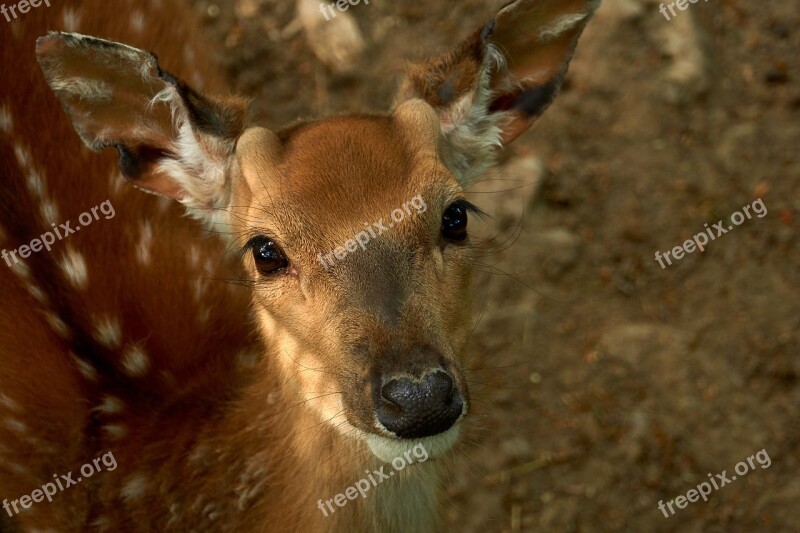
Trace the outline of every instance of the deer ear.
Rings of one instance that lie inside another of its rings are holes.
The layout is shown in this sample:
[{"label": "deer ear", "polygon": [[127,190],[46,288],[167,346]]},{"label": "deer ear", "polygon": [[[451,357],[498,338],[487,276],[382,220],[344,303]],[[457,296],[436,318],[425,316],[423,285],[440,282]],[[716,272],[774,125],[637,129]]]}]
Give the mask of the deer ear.
[{"label": "deer ear", "polygon": [[122,174],[139,188],[178,200],[187,206],[194,216],[212,222],[230,202],[229,166],[233,162],[236,142],[244,127],[245,103],[239,100],[219,101],[200,95],[176,78],[160,69],[156,55],[121,44],[76,34],[52,33],[37,40],[37,59],[49,85],[58,97],[84,143],[95,152],[111,146],[118,149]]},{"label": "deer ear", "polygon": [[581,32],[601,0],[514,0],[501,9],[493,20],[452,51],[418,64],[412,65],[401,88],[397,101],[421,97],[437,111],[448,148],[447,162],[458,178],[467,183],[481,174],[494,162],[496,147],[508,144],[529,128],[552,102],[561,86]]}]

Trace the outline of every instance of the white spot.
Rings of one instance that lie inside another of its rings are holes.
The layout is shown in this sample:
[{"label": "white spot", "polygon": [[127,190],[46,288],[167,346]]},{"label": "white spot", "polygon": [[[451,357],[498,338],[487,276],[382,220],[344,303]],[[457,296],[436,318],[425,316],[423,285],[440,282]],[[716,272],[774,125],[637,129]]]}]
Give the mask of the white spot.
[{"label": "white spot", "polygon": [[95,368],[87,361],[73,354],[69,354],[75,363],[79,371],[84,378],[90,381],[96,381],[97,377],[97,372]]},{"label": "white spot", "polygon": [[20,261],[18,257],[15,263],[12,259],[11,269],[19,278],[24,279],[28,279],[30,276],[30,269],[24,261]]},{"label": "white spot", "polygon": [[133,346],[127,350],[123,356],[122,361],[123,366],[127,374],[132,377],[140,377],[146,374],[150,368],[150,359],[141,347],[137,346]]},{"label": "white spot", "polygon": [[117,196],[122,192],[125,181],[125,179],[119,172],[115,171],[111,175],[109,181],[110,189],[113,196]]},{"label": "white spot", "polygon": [[63,22],[65,30],[69,32],[74,32],[78,31],[79,26],[80,22],[80,17],[75,10],[65,8],[63,12]]},{"label": "white spot", "polygon": [[45,222],[54,223],[59,219],[57,206],[54,201],[49,199],[46,199],[41,202],[40,207],[40,212]]},{"label": "white spot", "polygon": [[200,73],[196,71],[195,71],[192,76],[192,81],[194,86],[198,89],[203,89],[205,84],[204,83],[204,79]]},{"label": "white spot", "polygon": [[202,279],[196,279],[193,283],[193,289],[194,287],[193,295],[195,302],[199,302],[201,300],[204,290],[205,281]]},{"label": "white spot", "polygon": [[0,393],[0,406],[2,406],[9,410],[17,412],[21,411],[20,405],[9,397],[4,394]]},{"label": "white spot", "polygon": [[258,352],[250,350],[243,350],[238,352],[236,356],[236,361],[239,366],[243,368],[251,369],[256,367],[260,359]]},{"label": "white spot", "polygon": [[143,221],[141,228],[141,236],[136,249],[137,260],[144,266],[150,265],[151,260],[151,250],[153,242],[153,232],[152,227],[148,221]]},{"label": "white spot", "polygon": [[21,421],[15,418],[9,418],[4,421],[4,425],[9,429],[14,432],[19,433],[26,433],[28,430],[28,426]]},{"label": "white spot", "polygon": [[217,509],[217,505],[213,503],[208,503],[204,508],[202,512],[206,517],[210,521],[214,521],[221,515]]},{"label": "white spot", "polygon": [[148,480],[142,475],[135,475],[124,483],[121,492],[122,498],[128,502],[141,498],[146,492],[148,488]]},{"label": "white spot", "polygon": [[25,287],[29,294],[38,302],[43,305],[48,305],[48,300],[47,295],[43,292],[41,288],[36,285],[32,283],[26,283]]},{"label": "white spot", "polygon": [[268,479],[263,479],[250,488],[242,491],[238,500],[237,509],[241,512],[245,512],[250,506],[253,501],[262,491]]},{"label": "white spot", "polygon": [[44,196],[44,181],[42,176],[40,172],[36,169],[31,168],[29,174],[28,173],[27,183],[29,190],[34,194],[36,198],[42,199]]},{"label": "white spot", "polygon": [[39,439],[33,436],[30,436],[24,440],[30,447],[36,450],[39,454],[48,455],[61,455],[62,451],[56,448],[52,445],[45,441]]},{"label": "white spot", "polygon": [[174,526],[182,522],[181,518],[182,516],[181,505],[177,503],[173,503],[170,507],[169,512],[170,510],[170,518],[166,525],[170,526]]},{"label": "white spot", "polygon": [[98,517],[91,525],[99,531],[106,531],[110,529],[111,525],[110,520],[106,517]]},{"label": "white spot", "polygon": [[7,105],[2,105],[4,106],[0,106],[0,131],[6,134],[11,135],[13,128],[13,118],[11,113]]},{"label": "white spot", "polygon": [[189,265],[194,268],[198,267],[200,263],[200,251],[199,247],[195,244],[191,244],[189,247],[188,256]]},{"label": "white spot", "polygon": [[109,425],[103,426],[103,430],[106,434],[111,440],[120,440],[124,438],[127,434],[127,428],[122,425],[111,424]]},{"label": "white spot", "polygon": [[16,463],[9,463],[8,468],[10,472],[19,476],[26,476],[30,474],[30,471],[23,465]]},{"label": "white spot", "polygon": [[68,339],[70,336],[70,332],[68,327],[60,317],[51,312],[46,312],[45,317],[47,321],[56,333],[63,338]]},{"label": "white spot", "polygon": [[123,411],[125,406],[121,399],[110,395],[104,397],[103,402],[98,406],[94,408],[94,411],[101,413],[108,414],[117,414]]},{"label": "white spot", "polygon": [[94,339],[103,346],[109,349],[115,349],[121,347],[122,337],[122,333],[120,324],[118,319],[105,316],[94,321]]},{"label": "white spot", "polygon": [[131,18],[131,25],[132,29],[136,32],[140,32],[144,29],[145,25],[145,20],[144,16],[142,12],[137,10],[132,13]]},{"label": "white spot", "polygon": [[88,269],[84,258],[82,254],[69,246],[64,255],[60,264],[62,271],[69,282],[77,289],[85,289],[88,285]]},{"label": "white spot", "polygon": [[30,169],[32,160],[32,156],[29,150],[24,146],[19,143],[14,143],[14,150],[19,166],[26,170]]},{"label": "white spot", "polygon": [[205,445],[200,444],[196,446],[188,456],[188,461],[190,464],[199,462],[203,463],[206,461],[208,450]]}]

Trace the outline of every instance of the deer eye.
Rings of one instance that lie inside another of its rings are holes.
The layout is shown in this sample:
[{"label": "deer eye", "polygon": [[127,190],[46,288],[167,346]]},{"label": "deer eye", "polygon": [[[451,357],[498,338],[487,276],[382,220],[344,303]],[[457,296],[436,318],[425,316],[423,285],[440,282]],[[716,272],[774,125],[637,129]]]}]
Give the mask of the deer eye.
[{"label": "deer eye", "polygon": [[468,214],[470,207],[465,201],[456,201],[445,210],[442,220],[442,236],[447,240],[455,242],[459,242],[465,240],[467,236]]},{"label": "deer eye", "polygon": [[248,244],[252,251],[256,266],[259,272],[263,275],[272,275],[280,272],[284,270],[288,267],[288,260],[282,250],[273,239],[264,236],[260,236],[252,239]]}]

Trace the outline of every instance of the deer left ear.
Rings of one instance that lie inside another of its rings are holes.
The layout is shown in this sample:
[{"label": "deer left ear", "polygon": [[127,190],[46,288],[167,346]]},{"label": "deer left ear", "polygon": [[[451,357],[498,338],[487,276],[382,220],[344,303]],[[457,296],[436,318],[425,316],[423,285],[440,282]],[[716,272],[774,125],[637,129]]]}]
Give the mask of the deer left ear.
[{"label": "deer left ear", "polygon": [[189,213],[213,226],[224,223],[230,201],[229,166],[233,163],[236,143],[244,128],[245,102],[237,99],[219,100],[199,94],[159,67],[156,57],[149,52],[106,40],[71,33],[52,33],[37,40],[37,57],[48,84],[58,97],[84,143],[95,151],[113,147],[118,151],[122,174],[138,188],[178,200],[188,208]]},{"label": "deer left ear", "polygon": [[452,51],[411,67],[398,96],[399,102],[412,98],[422,98],[436,110],[449,148],[445,162],[465,185],[484,172],[494,161],[497,148],[508,144],[528,129],[553,101],[561,86],[581,32],[601,0],[515,0],[501,9],[493,20]]}]

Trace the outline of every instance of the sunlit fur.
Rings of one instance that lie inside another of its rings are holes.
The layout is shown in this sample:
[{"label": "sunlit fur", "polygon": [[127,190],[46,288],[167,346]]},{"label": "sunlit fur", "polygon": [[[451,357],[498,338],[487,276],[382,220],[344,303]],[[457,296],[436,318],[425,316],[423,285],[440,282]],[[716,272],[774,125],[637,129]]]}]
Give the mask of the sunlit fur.
[{"label": "sunlit fur", "polygon": [[[496,148],[523,132],[556,95],[579,34],[598,0],[515,0],[501,10],[497,18],[451,52],[412,68],[394,110],[387,115],[335,117],[274,132],[256,125],[244,130],[244,107],[240,99],[207,100],[161,69],[153,55],[135,48],[73,34],[54,34],[39,41],[36,58],[87,147],[117,147],[125,176],[137,187],[178,200],[227,242],[228,258],[237,255],[244,270],[235,281],[250,288],[251,314],[262,344],[255,350],[248,341],[250,326],[240,292],[203,288],[221,269],[202,253],[217,257],[192,225],[186,238],[171,218],[158,224],[136,220],[132,249],[137,267],[107,277],[93,272],[102,249],[86,254],[85,269],[74,268],[81,261],[69,260],[65,282],[82,291],[111,279],[135,280],[107,294],[122,294],[154,317],[148,335],[120,320],[118,329],[97,325],[112,324],[126,308],[110,298],[104,311],[81,322],[47,311],[43,318],[58,337],[79,336],[92,359],[69,352],[55,362],[74,365],[68,388],[92,390],[87,401],[73,399],[72,433],[83,428],[81,404],[92,413],[90,444],[119,449],[119,470],[94,478],[86,493],[72,493],[80,502],[73,524],[90,518],[96,530],[369,531],[435,531],[443,465],[469,423],[472,401],[465,374],[470,328],[470,269],[474,263],[473,242],[448,242],[441,233],[443,212],[462,196],[462,188],[493,163]],[[422,375],[437,367],[449,371],[465,403],[453,428],[420,440],[430,459],[411,466],[328,518],[317,507],[417,443],[398,439],[377,421],[375,406],[382,377]],[[416,196],[427,206],[328,268],[317,262],[318,254],[333,250]],[[249,244],[254,237],[272,239],[286,254],[289,267],[274,273],[260,272]],[[13,283],[0,282],[15,297],[79,299],[30,284],[29,273]],[[70,32],[107,4],[84,0],[85,9],[67,12]],[[146,14],[136,11],[127,25],[137,33],[148,24]],[[7,131],[18,118],[0,108],[0,129]],[[7,390],[9,405],[26,404],[19,390]],[[38,210],[53,214],[56,206],[43,197]],[[183,241],[163,250],[157,243],[169,237]],[[47,519],[40,514],[25,525],[46,527]],[[143,3],[156,12],[167,3],[155,0]],[[5,425],[18,432],[28,426],[13,420]],[[28,154],[17,148],[16,157],[27,167]],[[85,323],[94,330],[94,338],[85,339]],[[101,307],[96,301],[73,309]],[[118,20],[108,14],[97,23]],[[142,213],[130,207],[128,217]]]}]

